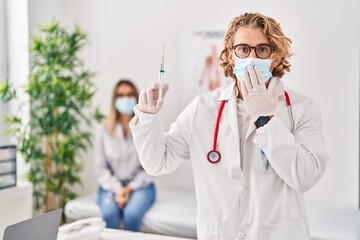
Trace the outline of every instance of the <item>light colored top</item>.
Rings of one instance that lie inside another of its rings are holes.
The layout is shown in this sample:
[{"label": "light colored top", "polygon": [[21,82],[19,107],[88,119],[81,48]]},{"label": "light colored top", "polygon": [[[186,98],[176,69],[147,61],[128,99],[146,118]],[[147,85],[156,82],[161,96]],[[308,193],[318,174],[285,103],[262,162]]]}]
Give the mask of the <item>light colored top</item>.
[{"label": "light colored top", "polygon": [[244,142],[247,130],[249,126],[251,118],[248,113],[247,111],[243,100],[238,98],[237,101],[237,114],[239,127],[240,147],[240,164],[241,168],[243,168],[244,148]]},{"label": "light colored top", "polygon": [[134,145],[132,136],[130,131],[128,132],[128,136],[125,138],[121,124],[116,124],[114,135],[110,136],[107,132],[105,126],[101,126],[100,132],[96,146],[95,170],[99,183],[104,189],[115,193],[121,189],[124,186],[128,185],[134,189],[144,187],[152,182],[152,178],[144,171],[140,163],[137,152]]}]

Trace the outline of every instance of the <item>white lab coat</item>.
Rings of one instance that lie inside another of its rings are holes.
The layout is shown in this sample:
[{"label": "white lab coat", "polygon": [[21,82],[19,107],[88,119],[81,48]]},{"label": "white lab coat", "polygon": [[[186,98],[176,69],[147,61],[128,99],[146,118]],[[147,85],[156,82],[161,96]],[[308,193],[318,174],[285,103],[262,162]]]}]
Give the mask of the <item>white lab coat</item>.
[{"label": "white lab coat", "polygon": [[[279,101],[273,118],[263,127],[256,130],[253,123],[249,124],[244,143],[243,170],[240,166],[239,132],[238,128],[235,83],[227,87],[218,89],[210,93],[197,97],[188,105],[171,126],[169,132],[164,133],[161,121],[158,115],[145,114],[138,111],[130,123],[135,144],[143,167],[150,175],[159,175],[172,172],[181,164],[190,160],[193,168],[197,200],[197,235],[199,240],[231,240],[238,239],[261,240],[310,240],[310,232],[307,220],[303,194],[318,182],[324,172],[328,161],[328,157],[322,133],[320,111],[312,99],[286,88],[291,100],[295,125],[295,130],[291,134],[291,124],[283,90],[279,93]],[[213,144],[214,131],[220,100],[227,100],[221,120],[217,148],[222,156],[221,161],[216,164],[210,164],[207,159],[207,155]],[[272,78],[267,91],[271,92],[282,81],[277,78]],[[267,170],[261,155],[261,148],[270,162]]]}]

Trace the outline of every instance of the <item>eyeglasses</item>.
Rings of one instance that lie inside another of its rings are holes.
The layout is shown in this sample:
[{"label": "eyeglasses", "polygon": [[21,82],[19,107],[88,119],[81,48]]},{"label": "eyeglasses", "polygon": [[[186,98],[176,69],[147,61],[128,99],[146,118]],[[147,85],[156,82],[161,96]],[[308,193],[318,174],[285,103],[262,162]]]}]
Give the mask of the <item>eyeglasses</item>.
[{"label": "eyeglasses", "polygon": [[240,58],[245,58],[249,56],[253,48],[255,51],[256,56],[261,59],[265,59],[268,58],[275,49],[269,45],[267,44],[261,44],[255,47],[250,47],[249,45],[245,44],[239,44],[234,46],[233,47],[234,51],[236,56]]}]

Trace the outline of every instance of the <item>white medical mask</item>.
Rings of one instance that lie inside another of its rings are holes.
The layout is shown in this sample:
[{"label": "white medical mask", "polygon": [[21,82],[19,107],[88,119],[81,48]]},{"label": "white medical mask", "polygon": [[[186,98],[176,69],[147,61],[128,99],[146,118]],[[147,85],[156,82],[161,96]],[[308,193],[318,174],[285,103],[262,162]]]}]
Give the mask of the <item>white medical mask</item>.
[{"label": "white medical mask", "polygon": [[233,72],[236,76],[239,81],[243,81],[244,79],[244,75],[247,71],[247,67],[250,65],[251,66],[257,66],[260,70],[263,77],[263,80],[266,81],[270,78],[272,77],[272,73],[270,71],[272,60],[270,59],[250,58],[243,58],[243,59],[236,56],[234,56],[235,58],[235,65],[233,69]]},{"label": "white medical mask", "polygon": [[117,97],[115,101],[115,107],[120,113],[128,115],[132,115],[133,113],[133,109],[137,103],[137,101],[135,97]]}]

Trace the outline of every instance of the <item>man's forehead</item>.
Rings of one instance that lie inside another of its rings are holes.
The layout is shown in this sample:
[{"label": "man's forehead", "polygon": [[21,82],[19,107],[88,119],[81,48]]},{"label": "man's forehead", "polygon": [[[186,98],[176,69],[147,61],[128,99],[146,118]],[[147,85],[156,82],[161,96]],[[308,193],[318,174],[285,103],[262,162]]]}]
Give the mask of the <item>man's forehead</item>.
[{"label": "man's forehead", "polygon": [[269,43],[268,39],[262,31],[262,29],[258,28],[239,28],[235,34],[234,39],[234,44],[247,43],[255,44],[256,45],[264,43]]}]

